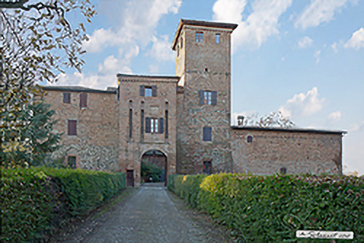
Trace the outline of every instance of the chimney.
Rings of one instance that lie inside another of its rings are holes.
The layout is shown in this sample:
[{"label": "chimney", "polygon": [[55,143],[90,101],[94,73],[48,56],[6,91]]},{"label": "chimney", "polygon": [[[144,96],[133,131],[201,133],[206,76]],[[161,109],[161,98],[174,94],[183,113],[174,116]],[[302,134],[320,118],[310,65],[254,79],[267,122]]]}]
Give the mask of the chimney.
[{"label": "chimney", "polygon": [[244,116],[239,116],[237,117],[238,121],[238,126],[243,126]]}]

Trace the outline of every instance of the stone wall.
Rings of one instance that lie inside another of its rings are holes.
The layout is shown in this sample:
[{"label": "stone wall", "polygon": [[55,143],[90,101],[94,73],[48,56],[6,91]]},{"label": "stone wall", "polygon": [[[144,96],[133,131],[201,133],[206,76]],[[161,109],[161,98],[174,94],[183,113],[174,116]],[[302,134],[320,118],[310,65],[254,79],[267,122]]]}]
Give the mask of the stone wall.
[{"label": "stone wall", "polygon": [[[176,92],[178,77],[167,77],[149,76],[127,75],[119,74],[118,79],[120,86],[120,104],[119,108],[120,122],[120,143],[119,166],[122,171],[133,170],[136,187],[140,184],[141,180],[140,175],[141,164],[141,159],[144,153],[151,150],[156,150],[162,152],[167,158],[167,174],[176,173],[176,124],[177,108],[176,106],[177,96]],[[164,133],[146,133],[146,117],[153,118],[163,118]],[[156,97],[146,97],[140,95],[140,85],[148,87],[156,86]],[[132,135],[130,138],[130,126],[129,122],[130,110],[132,110]],[[168,111],[168,138],[166,138],[166,130],[167,126],[165,114],[166,110]],[[142,109],[144,116],[142,121]]]},{"label": "stone wall", "polygon": [[[118,146],[119,140],[118,133],[119,129],[118,124],[118,103],[116,99],[116,92],[91,92],[86,89],[82,92],[78,91],[72,91],[72,87],[59,90],[57,87],[45,87],[47,94],[45,98],[45,102],[51,104],[51,109],[56,110],[53,118],[59,121],[54,127],[54,130],[58,132],[63,133],[61,143],[61,148],[53,154],[53,157],[65,157],[65,164],[67,160],[67,156],[76,156],[76,164],[78,168],[108,171],[119,171],[118,164]],[[77,135],[68,135],[68,120],[77,120]],[[80,93],[87,93],[87,108],[80,108]],[[71,98],[70,104],[63,102],[63,93],[71,93]]]},{"label": "stone wall", "polygon": [[[238,129],[232,129],[232,139],[231,144],[234,163],[234,172],[250,173],[257,174],[269,174],[280,173],[281,168],[285,167],[288,174],[311,173],[317,174],[322,173],[342,173],[342,133],[336,133],[313,131],[279,131],[259,129],[248,129],[240,128]],[[251,136],[253,141],[248,143],[248,136]]]},{"label": "stone wall", "polygon": [[[178,94],[178,107],[177,140],[177,149],[178,173],[194,174],[203,172],[203,165],[204,161],[211,161],[213,173],[224,171],[231,171],[232,167],[232,163],[229,139],[230,139],[230,81],[231,77],[230,56],[230,41],[231,29],[184,25],[179,35],[176,39],[179,44],[182,37],[184,42],[183,48],[176,57],[176,74],[182,76],[181,81],[178,85],[183,86],[183,93]],[[216,105],[208,104],[200,104],[200,90],[217,91],[217,101]],[[203,126],[212,127],[212,141],[203,141]],[[196,42],[196,32],[203,34],[203,42]],[[215,34],[220,34],[220,43],[216,43],[215,38]]]}]

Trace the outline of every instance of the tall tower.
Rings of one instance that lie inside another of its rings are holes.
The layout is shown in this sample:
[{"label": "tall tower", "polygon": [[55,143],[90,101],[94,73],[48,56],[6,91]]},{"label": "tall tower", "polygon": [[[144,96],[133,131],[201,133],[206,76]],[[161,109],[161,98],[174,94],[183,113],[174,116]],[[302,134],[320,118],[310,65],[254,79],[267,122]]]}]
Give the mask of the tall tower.
[{"label": "tall tower", "polygon": [[230,132],[231,72],[231,33],[237,26],[236,24],[220,23],[190,20],[181,19],[174,39],[172,48],[176,53],[176,75],[180,77],[177,92],[177,173],[213,173],[232,170],[232,161],[230,145]]}]

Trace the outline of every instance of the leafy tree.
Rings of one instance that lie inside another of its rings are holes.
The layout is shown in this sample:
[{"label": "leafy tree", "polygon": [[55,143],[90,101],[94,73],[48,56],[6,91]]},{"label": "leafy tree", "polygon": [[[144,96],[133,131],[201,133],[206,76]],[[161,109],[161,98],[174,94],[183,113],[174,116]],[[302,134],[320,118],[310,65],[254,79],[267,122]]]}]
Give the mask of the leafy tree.
[{"label": "leafy tree", "polygon": [[[25,106],[23,108],[18,114],[18,120],[16,125],[8,129],[4,128],[1,130],[3,139],[2,148],[0,152],[1,165],[8,168],[19,166],[25,167],[31,165],[35,166],[43,164],[44,159],[58,148],[58,143],[62,135],[52,130],[56,122],[52,118],[54,111],[49,109],[51,105],[44,103],[42,99],[31,102],[32,103]],[[8,117],[12,117],[5,114],[4,121],[6,124]]]},{"label": "leafy tree", "polygon": [[145,181],[149,181],[149,178],[152,177],[154,183],[155,182],[160,182],[163,170],[158,167],[157,165],[142,161],[141,164],[141,177],[144,178]]},{"label": "leafy tree", "polygon": [[[32,1],[22,0],[16,9],[0,9],[0,132],[2,136],[0,140],[1,153],[4,154],[10,146],[12,151],[24,159],[29,151],[22,142],[12,140],[12,145],[5,137],[21,138],[25,133],[20,131],[26,130],[29,125],[34,123],[28,121],[34,118],[30,114],[28,109],[32,110],[31,98],[41,95],[40,89],[35,84],[39,82],[55,82],[59,73],[73,67],[79,71],[84,63],[80,56],[85,52],[82,47],[82,42],[87,39],[85,28],[82,22],[74,26],[67,19],[71,13],[75,16],[81,15],[86,21],[90,22],[95,13],[94,7],[89,0],[60,0]],[[43,150],[35,147],[31,150],[36,153]],[[38,107],[32,107],[36,109],[43,110]],[[35,133],[31,136],[41,135]],[[7,141],[6,146],[2,144]]]},{"label": "leafy tree", "polygon": [[282,113],[279,111],[277,112],[271,112],[269,115],[261,116],[257,113],[255,113],[252,115],[245,118],[243,117],[238,117],[238,124],[241,125],[246,126],[267,127],[271,127],[290,128],[295,127],[295,124],[288,117],[284,117]]}]

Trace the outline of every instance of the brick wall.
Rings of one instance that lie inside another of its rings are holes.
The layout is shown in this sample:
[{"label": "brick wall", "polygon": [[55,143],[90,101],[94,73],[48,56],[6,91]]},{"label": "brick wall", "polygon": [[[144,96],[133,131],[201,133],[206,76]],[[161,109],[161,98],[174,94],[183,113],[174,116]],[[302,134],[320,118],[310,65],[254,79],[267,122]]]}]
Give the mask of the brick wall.
[{"label": "brick wall", "polygon": [[[141,159],[144,153],[151,150],[156,150],[162,152],[167,158],[167,174],[176,173],[176,116],[177,108],[176,106],[177,96],[176,92],[178,77],[167,77],[128,75],[120,75],[117,76],[120,84],[120,104],[119,108],[120,134],[120,143],[119,166],[122,171],[133,170],[137,187],[141,181],[140,179]],[[146,118],[163,118],[163,133],[146,133]],[[140,95],[140,85],[147,87],[157,86],[156,97],[146,97]],[[130,137],[129,116],[130,109],[132,109],[132,137]],[[166,119],[165,115],[166,109],[168,112],[168,138],[166,138]],[[144,119],[141,118],[142,109],[144,112]]]},{"label": "brick wall", "polygon": [[[212,172],[230,171],[232,167],[232,163],[229,139],[230,139],[230,81],[231,77],[230,68],[230,39],[231,29],[216,28],[200,26],[194,26],[184,25],[177,40],[183,37],[184,41],[183,49],[176,58],[176,74],[182,76],[182,82],[178,83],[183,87],[183,93],[178,94],[178,106],[177,139],[177,149],[178,173],[203,173],[203,161],[212,161]],[[200,90],[217,92],[217,99],[216,105],[206,104],[200,104]],[[212,131],[212,141],[203,141],[203,128],[206,126],[211,127]],[[203,37],[202,42],[196,42],[196,32],[202,33]],[[215,34],[220,34],[220,43],[216,43],[215,38]]]},{"label": "brick wall", "polygon": [[[53,157],[64,157],[67,162],[67,156],[76,156],[76,161],[77,167],[84,169],[89,169],[107,171],[118,171],[118,147],[119,139],[117,134],[119,129],[118,124],[118,107],[115,93],[99,93],[83,92],[87,94],[87,108],[80,108],[80,96],[81,92],[77,92],[66,90],[61,91],[51,90],[48,86],[46,93],[45,102],[51,104],[51,109],[55,110],[55,114],[53,118],[59,121],[53,128],[58,132],[63,133],[61,141],[61,149],[54,153]],[[68,120],[77,120],[77,135],[68,135]],[[63,93],[71,93],[70,103],[63,103]]]},{"label": "brick wall", "polygon": [[[231,144],[234,163],[234,172],[238,172],[258,174],[268,174],[279,173],[284,166],[289,174],[308,173],[312,173],[317,174],[326,172],[329,173],[342,173],[342,137],[341,133],[324,133],[310,132],[278,131],[258,130],[232,129],[232,139]],[[248,136],[251,136],[253,141],[250,143],[247,142]]]}]

